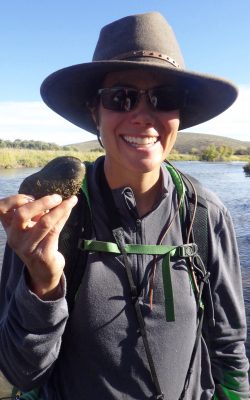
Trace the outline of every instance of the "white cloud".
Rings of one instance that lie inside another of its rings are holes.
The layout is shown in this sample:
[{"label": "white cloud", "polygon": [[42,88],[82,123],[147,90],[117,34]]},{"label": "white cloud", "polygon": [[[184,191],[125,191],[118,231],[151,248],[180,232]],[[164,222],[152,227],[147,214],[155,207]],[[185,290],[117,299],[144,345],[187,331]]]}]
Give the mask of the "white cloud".
[{"label": "white cloud", "polygon": [[95,136],[75,126],[62,118],[49,109],[43,102],[0,102],[0,138],[6,140],[24,139],[31,140],[38,140],[60,144],[68,144],[82,142],[86,140],[95,140]]},{"label": "white cloud", "polygon": [[239,88],[239,94],[237,99],[235,103],[227,110],[223,113],[217,117],[205,123],[196,126],[186,131],[212,134],[229,137],[245,141],[250,141],[250,85],[241,85]]},{"label": "white cloud", "polygon": [[[39,140],[61,144],[68,144],[80,142],[88,140],[94,140],[95,136],[81,129],[76,127],[53,112],[43,102],[0,102],[0,139],[5,139],[13,140],[18,139]],[[230,137],[242,140],[250,141],[250,85],[245,85],[239,87],[239,96],[237,100],[231,108],[219,116],[205,123],[189,129],[188,130],[192,132],[207,133]]]}]

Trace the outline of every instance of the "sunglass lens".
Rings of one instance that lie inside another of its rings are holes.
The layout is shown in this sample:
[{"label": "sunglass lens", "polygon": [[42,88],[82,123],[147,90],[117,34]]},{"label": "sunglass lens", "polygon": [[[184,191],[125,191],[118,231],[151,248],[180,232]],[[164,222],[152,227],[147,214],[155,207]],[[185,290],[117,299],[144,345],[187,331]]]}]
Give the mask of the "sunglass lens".
[{"label": "sunglass lens", "polygon": [[112,88],[110,89],[104,89],[102,93],[101,92],[101,96],[103,107],[104,107],[111,110],[121,112],[127,112],[134,108],[135,105],[137,101],[138,96],[138,92],[136,90],[124,88]]},{"label": "sunglass lens", "polygon": [[184,99],[182,98],[183,94],[184,93],[181,93],[175,89],[170,87],[158,87],[160,88],[156,88],[149,91],[149,95],[150,101],[152,105],[156,110],[163,111],[170,111],[177,110],[181,108],[181,105]]}]

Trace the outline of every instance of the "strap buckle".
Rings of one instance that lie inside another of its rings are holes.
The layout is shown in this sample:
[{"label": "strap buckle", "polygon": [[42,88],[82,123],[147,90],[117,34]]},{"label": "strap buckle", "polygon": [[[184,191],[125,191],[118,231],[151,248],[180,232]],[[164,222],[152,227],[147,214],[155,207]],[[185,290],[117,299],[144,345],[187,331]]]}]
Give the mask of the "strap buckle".
[{"label": "strap buckle", "polygon": [[180,246],[176,249],[180,257],[191,257],[197,254],[198,250],[198,247],[196,243],[192,243],[190,244],[185,244],[181,246]]}]

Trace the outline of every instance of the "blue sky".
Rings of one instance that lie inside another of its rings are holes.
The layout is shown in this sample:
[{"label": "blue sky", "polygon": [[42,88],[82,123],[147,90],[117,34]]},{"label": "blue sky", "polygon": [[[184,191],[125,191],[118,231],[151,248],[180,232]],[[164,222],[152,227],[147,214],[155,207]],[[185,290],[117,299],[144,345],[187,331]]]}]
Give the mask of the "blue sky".
[{"label": "blue sky", "polygon": [[39,92],[40,84],[47,75],[58,69],[71,65],[90,61],[101,27],[115,19],[131,14],[157,10],[161,12],[173,27],[182,50],[187,68],[191,70],[217,75],[233,80],[239,87],[239,98],[233,106],[219,117],[207,123],[191,129],[191,131],[222,135],[250,141],[250,53],[249,49],[250,33],[250,0],[211,0],[207,1],[189,0],[143,0],[111,1],[93,0],[89,1],[79,0],[1,0],[0,5],[0,138],[13,140],[18,138],[51,141],[62,144],[94,139],[94,136],[86,133],[55,114],[42,103]]}]

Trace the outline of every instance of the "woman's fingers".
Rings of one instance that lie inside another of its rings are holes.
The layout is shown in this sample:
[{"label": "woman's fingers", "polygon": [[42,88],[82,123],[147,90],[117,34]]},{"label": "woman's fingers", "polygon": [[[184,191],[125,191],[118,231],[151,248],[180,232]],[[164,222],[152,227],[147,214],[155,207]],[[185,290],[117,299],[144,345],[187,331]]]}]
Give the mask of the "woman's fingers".
[{"label": "woman's fingers", "polygon": [[0,220],[5,230],[7,230],[8,227],[11,223],[13,219],[16,209],[34,201],[35,200],[32,196],[22,195],[18,195],[20,194],[12,196],[6,198],[0,199]]},{"label": "woman's fingers", "polygon": [[33,196],[23,195],[18,194],[12,196],[0,199],[0,217],[5,214],[13,210],[26,204],[34,201],[35,200]]},{"label": "woman's fingers", "polygon": [[60,232],[68,217],[72,208],[77,203],[77,197],[75,196],[64,201],[63,202],[61,196],[54,194],[35,200],[31,197],[23,195],[19,195],[13,196],[0,200],[0,219],[6,231],[9,245],[21,256],[27,252],[32,253],[41,241],[48,235],[56,237],[57,241]]},{"label": "woman's fingers", "polygon": [[47,212],[36,222],[34,226],[30,228],[26,228],[26,232],[29,237],[29,241],[32,242],[32,251],[39,246],[47,247],[57,249],[58,245],[58,239],[59,235],[69,216],[72,209],[77,202],[77,196],[73,196],[70,198],[65,200],[60,204],[56,207]]},{"label": "woman's fingers", "polygon": [[21,229],[25,229],[28,227],[32,227],[31,221],[35,221],[47,212],[47,210],[50,210],[59,205],[62,201],[61,195],[53,194],[55,195],[46,196],[35,201],[28,203],[24,204],[22,207],[16,208],[15,213],[12,224],[12,228],[15,230]]},{"label": "woman's fingers", "polygon": [[31,285],[32,289],[37,295],[42,296],[56,287],[60,281],[65,262],[64,258],[61,253],[58,252],[58,243],[59,235],[65,223],[69,216],[73,206],[77,203],[77,199],[75,196],[64,201],[42,217],[40,219],[35,226],[25,231],[26,239],[24,247],[22,249],[22,258],[26,265],[29,271]]},{"label": "woman's fingers", "polygon": [[56,236],[57,241],[61,230],[67,219],[70,213],[72,208],[77,202],[77,198],[74,196],[62,202],[61,196],[57,195],[50,195],[35,201],[31,204],[26,204],[16,210],[11,223],[8,229],[7,236],[9,244],[21,257],[20,251],[29,254],[33,253],[39,244],[48,234]]}]

